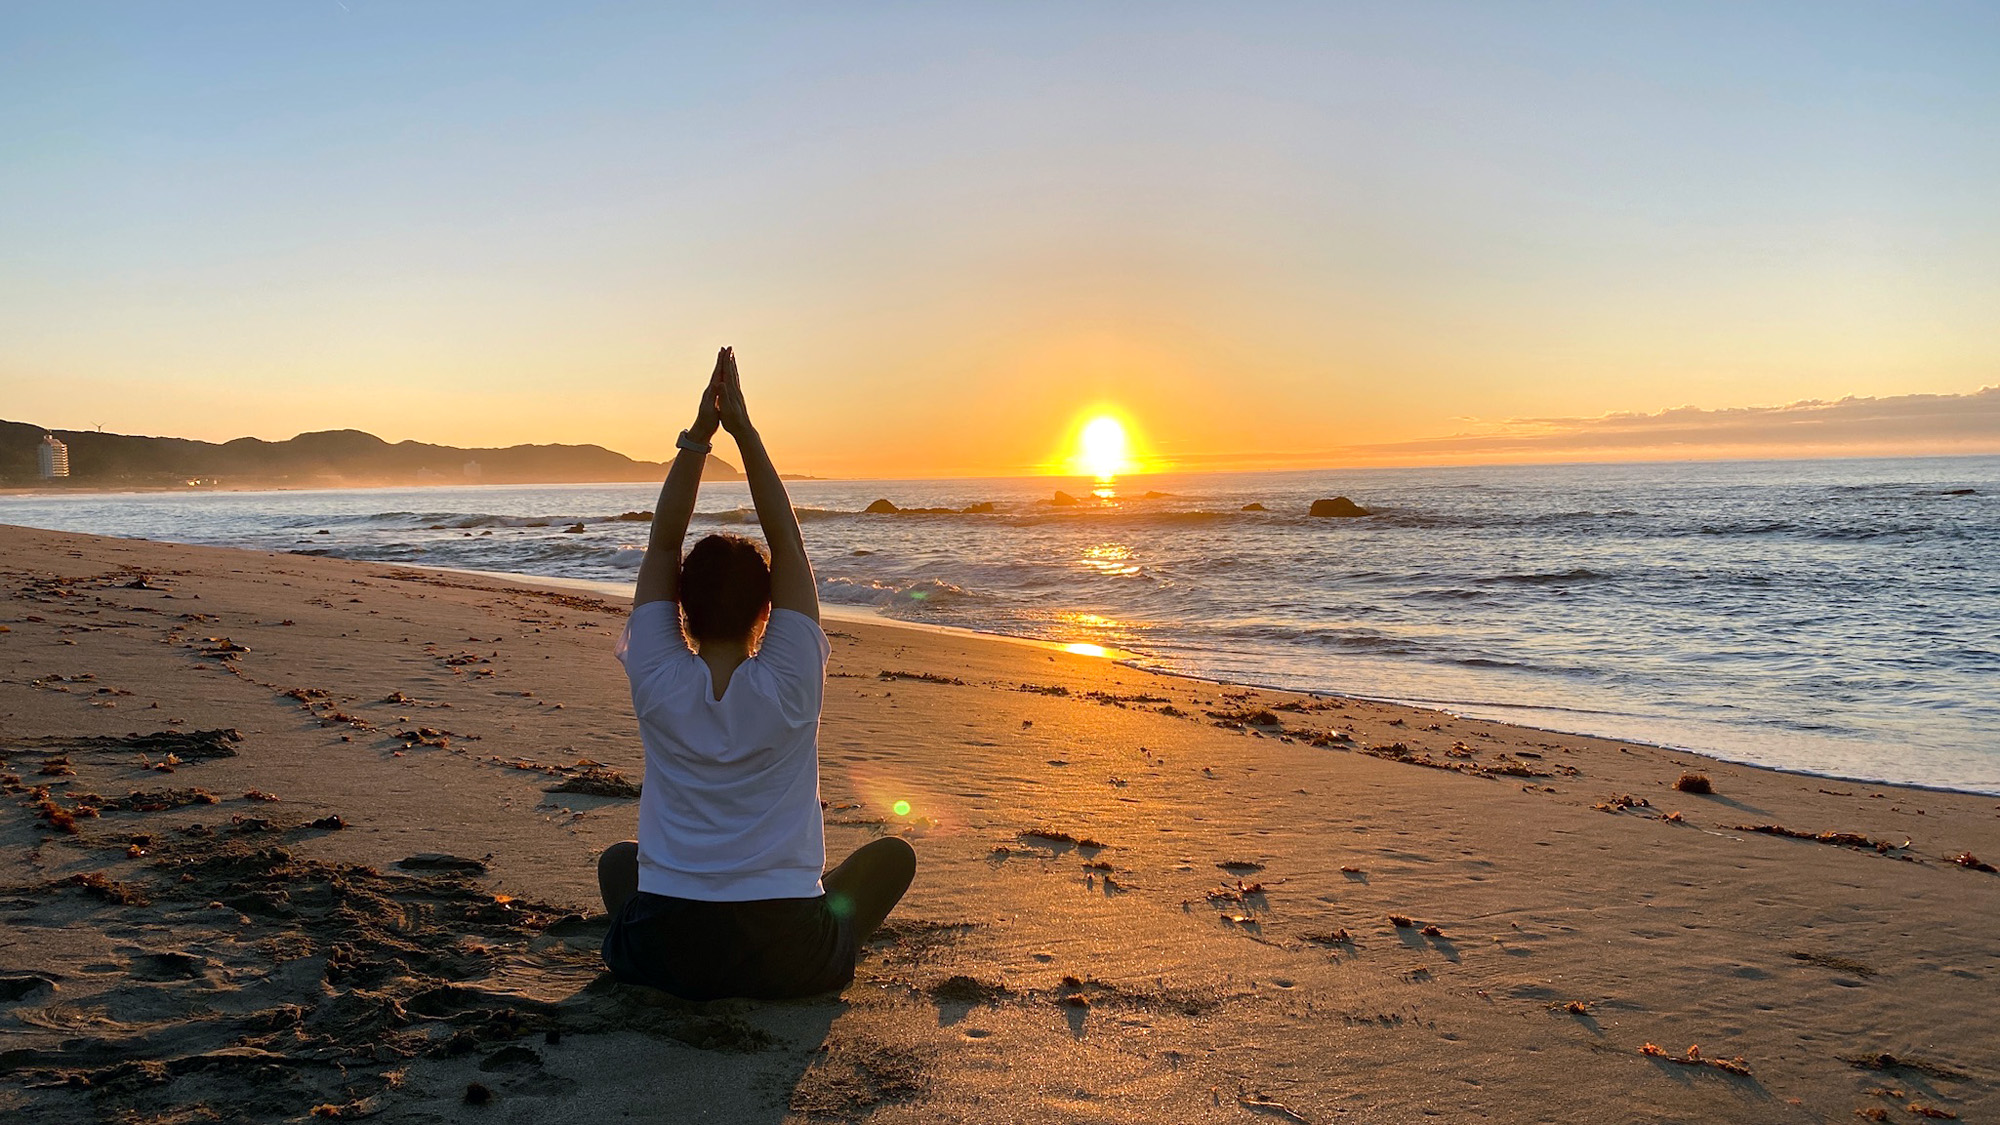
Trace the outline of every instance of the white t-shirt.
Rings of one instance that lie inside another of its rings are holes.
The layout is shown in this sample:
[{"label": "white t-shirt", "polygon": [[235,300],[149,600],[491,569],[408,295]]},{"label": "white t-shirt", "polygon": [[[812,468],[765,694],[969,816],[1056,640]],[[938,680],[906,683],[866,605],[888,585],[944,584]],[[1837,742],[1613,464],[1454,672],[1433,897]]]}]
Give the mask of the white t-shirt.
[{"label": "white t-shirt", "polygon": [[733,672],[722,700],[715,699],[709,667],[686,645],[675,602],[655,601],[635,608],[615,651],[627,671],[645,755],[639,834],[639,889],[655,894],[708,901],[738,901],[819,896],[825,855],[816,743],[830,645],[819,625],[805,614],[774,608],[758,652]]}]

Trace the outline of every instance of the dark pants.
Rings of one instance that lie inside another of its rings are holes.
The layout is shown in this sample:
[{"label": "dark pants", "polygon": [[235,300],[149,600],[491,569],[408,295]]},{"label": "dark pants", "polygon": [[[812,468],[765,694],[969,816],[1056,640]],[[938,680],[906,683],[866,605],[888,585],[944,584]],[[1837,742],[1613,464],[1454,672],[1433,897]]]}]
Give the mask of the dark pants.
[{"label": "dark pants", "polygon": [[839,990],[852,980],[857,951],[899,901],[915,874],[915,853],[906,841],[892,836],[866,844],[823,878],[824,895],[808,898],[718,902],[677,898],[636,891],[637,844],[629,842],[609,848],[600,861],[600,886],[613,922],[601,948],[606,965],[619,980],[655,987],[690,1000],[742,997],[773,999],[798,997]]}]

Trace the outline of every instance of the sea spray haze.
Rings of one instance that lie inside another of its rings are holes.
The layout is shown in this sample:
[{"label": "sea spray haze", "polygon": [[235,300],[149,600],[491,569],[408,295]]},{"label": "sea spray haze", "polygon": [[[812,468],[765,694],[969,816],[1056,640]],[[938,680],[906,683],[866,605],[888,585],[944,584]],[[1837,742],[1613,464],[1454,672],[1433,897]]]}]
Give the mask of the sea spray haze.
[{"label": "sea spray haze", "polygon": [[[1143,665],[1225,680],[1411,700],[1533,725],[1673,744],[1743,760],[1844,776],[2000,791],[2000,458],[1454,468],[1132,477],[1116,483],[1113,501],[1094,498],[1091,482],[1059,479],[803,482],[793,485],[826,601],[916,621],[1118,648]],[[648,525],[615,517],[652,506],[650,485],[0,498],[0,521],[57,529],[630,584]],[[743,485],[706,485],[694,533],[753,522]],[[1347,494],[1375,512],[1363,519],[1311,519],[1311,500]],[[862,510],[881,497],[907,508],[994,505],[989,513],[875,515]],[[1084,503],[1050,505],[1060,487]]]}]

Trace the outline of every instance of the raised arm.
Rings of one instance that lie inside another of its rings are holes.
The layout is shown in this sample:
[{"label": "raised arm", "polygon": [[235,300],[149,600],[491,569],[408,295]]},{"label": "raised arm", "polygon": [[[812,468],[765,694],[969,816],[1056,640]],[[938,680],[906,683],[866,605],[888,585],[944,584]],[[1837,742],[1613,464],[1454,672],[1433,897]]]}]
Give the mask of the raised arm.
[{"label": "raised arm", "polygon": [[[707,454],[705,447],[712,439],[719,422],[719,393],[730,351],[726,348],[719,350],[715,369],[703,393],[694,424],[684,433],[688,441],[679,448],[657,501],[649,542],[639,571],[633,607],[656,601],[678,601],[678,581],[684,538],[691,518]],[[704,448],[688,449],[686,444],[695,444]]]},{"label": "raised arm", "polygon": [[771,602],[774,609],[792,610],[818,621],[820,617],[816,583],[805,549],[799,524],[784,486],[756,430],[748,418],[733,350],[725,349],[718,403],[722,427],[736,439],[756,514],[771,555]]}]

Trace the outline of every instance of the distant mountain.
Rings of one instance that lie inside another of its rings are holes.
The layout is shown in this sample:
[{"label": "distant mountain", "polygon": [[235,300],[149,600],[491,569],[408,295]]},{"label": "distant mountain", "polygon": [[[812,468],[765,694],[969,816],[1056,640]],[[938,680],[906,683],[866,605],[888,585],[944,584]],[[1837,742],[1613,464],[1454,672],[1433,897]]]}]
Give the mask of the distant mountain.
[{"label": "distant mountain", "polygon": [[[37,450],[46,432],[69,446],[70,485],[175,485],[193,480],[229,486],[326,487],[438,484],[505,484],[655,481],[664,478],[665,464],[635,460],[596,445],[520,445],[503,448],[462,448],[407,441],[392,444],[364,431],[342,430],[305,433],[281,442],[242,437],[221,444],[185,439],[46,429],[23,423],[0,420],[0,483],[19,485],[37,483]],[[703,475],[707,480],[742,480],[740,470],[711,455]]]}]

